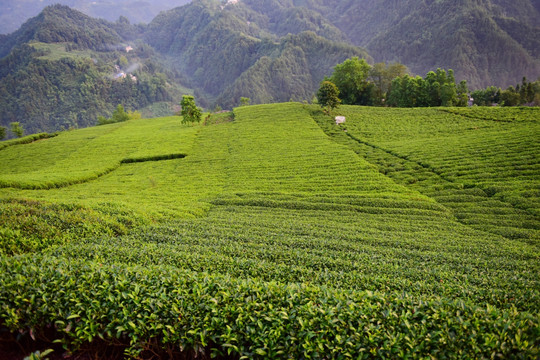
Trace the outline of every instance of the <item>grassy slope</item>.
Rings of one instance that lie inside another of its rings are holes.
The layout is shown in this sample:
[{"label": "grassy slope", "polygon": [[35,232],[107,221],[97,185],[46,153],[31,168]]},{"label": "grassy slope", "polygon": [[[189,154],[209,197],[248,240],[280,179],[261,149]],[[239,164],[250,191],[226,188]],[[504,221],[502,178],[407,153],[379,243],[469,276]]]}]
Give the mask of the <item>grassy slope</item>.
[{"label": "grassy slope", "polygon": [[[84,156],[119,161],[124,158],[183,152],[189,155],[183,159],[124,164],[96,180],[52,190],[0,189],[0,196],[31,198],[46,202],[74,202],[103,211],[103,203],[170,220],[142,226],[120,236],[85,236],[82,241],[65,243],[38,254],[2,260],[0,266],[11,274],[22,273],[27,282],[7,276],[0,300],[16,310],[35,291],[53,293],[55,286],[72,288],[63,276],[79,276],[78,290],[65,290],[79,305],[46,306],[40,300],[25,308],[29,311],[15,317],[8,312],[1,316],[15,328],[35,327],[50,321],[68,322],[71,313],[82,319],[69,325],[79,330],[59,332],[73,346],[99,337],[141,339],[155,338],[162,343],[180,344],[187,349],[212,345],[216,350],[254,357],[280,356],[279,348],[296,357],[344,356],[362,353],[370,356],[395,357],[401,350],[418,357],[439,352],[440,357],[520,353],[527,358],[538,352],[537,340],[539,299],[537,231],[529,229],[527,241],[517,241],[477,227],[464,225],[454,208],[434,193],[457,188],[454,181],[417,171],[405,159],[415,144],[422,150],[430,136],[438,136],[441,154],[451,157],[445,143],[467,126],[487,125],[481,121],[431,110],[385,110],[344,107],[350,133],[379,144],[377,148],[360,143],[331,127],[325,117],[296,103],[236,108],[234,122],[202,127],[182,127],[177,119],[147,120],[65,133],[56,138],[24,146],[20,155],[51,146],[51,151],[41,151],[44,174],[61,162],[51,143],[69,149],[69,139],[86,139]],[[49,285],[34,286],[35,272],[52,278]],[[532,214],[517,212],[520,221],[538,225]],[[9,159],[12,178],[28,179]],[[21,302],[5,298],[16,289],[24,289]],[[64,177],[77,176],[79,164],[71,160],[72,171],[64,170]],[[96,321],[94,311],[110,309],[112,315]],[[487,144],[500,139],[497,131],[486,131]],[[383,145],[396,152],[410,150],[399,157],[382,150]],[[91,286],[97,277],[113,288]],[[131,302],[123,293],[137,299],[142,292],[148,300]],[[0,151],[2,159],[12,153],[15,146]],[[387,171],[395,166],[409,171]],[[482,139],[469,143],[479,147]]]},{"label": "grassy slope", "polygon": [[538,108],[508,110],[484,108],[443,110],[435,109],[386,109],[343,107],[339,112],[347,116],[346,132],[336,131],[331,119],[318,116],[319,124],[337,141],[347,145],[379,167],[380,171],[398,182],[420,191],[451,210],[459,221],[478,229],[496,233],[510,238],[521,239],[538,244],[539,235],[538,212],[540,208],[538,188],[538,143],[532,134],[537,134],[540,129]]}]

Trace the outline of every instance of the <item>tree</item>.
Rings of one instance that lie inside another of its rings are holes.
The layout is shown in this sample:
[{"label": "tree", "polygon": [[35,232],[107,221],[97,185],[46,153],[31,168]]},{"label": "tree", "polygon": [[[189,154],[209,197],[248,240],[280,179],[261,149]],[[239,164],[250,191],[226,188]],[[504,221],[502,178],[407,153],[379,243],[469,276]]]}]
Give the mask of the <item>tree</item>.
[{"label": "tree", "polygon": [[129,121],[130,120],[134,120],[141,119],[142,115],[139,111],[128,111],[127,113]]},{"label": "tree", "polygon": [[334,71],[329,80],[336,85],[339,90],[343,103],[351,105],[359,104],[362,97],[362,94],[365,90],[368,84],[367,79],[371,67],[364,59],[360,59],[357,57],[353,57],[335,66]]},{"label": "tree", "polygon": [[240,100],[240,106],[246,106],[250,105],[251,99],[247,97],[241,97]]},{"label": "tree", "polygon": [[[449,68],[446,78],[442,84],[441,91],[441,105],[446,107],[447,106],[453,106],[457,101],[457,94],[454,74],[453,70]],[[441,70],[441,75],[447,73],[443,70]],[[439,73],[439,68],[438,71]]]},{"label": "tree", "polygon": [[457,99],[456,106],[464,107],[468,105],[469,96],[468,93],[468,89],[466,80],[462,80],[457,86]]},{"label": "tree", "polygon": [[119,104],[113,114],[111,118],[106,118],[103,116],[98,116],[97,125],[103,125],[115,123],[122,122],[133,119],[139,119],[141,116],[140,112],[136,111],[130,111],[126,113],[123,106]]},{"label": "tree", "polygon": [[111,122],[115,123],[118,122],[123,122],[129,120],[129,115],[125,112],[124,107],[120,104],[119,104],[113,114],[111,118]]},{"label": "tree", "polygon": [[340,92],[336,85],[330,81],[323,81],[317,93],[317,100],[321,107],[326,107],[330,109],[337,108],[341,102],[339,96]]},{"label": "tree", "polygon": [[[405,65],[398,63],[387,64],[383,62],[372,65],[374,66],[369,70],[369,80],[375,84],[375,88],[371,90],[371,97],[370,102],[374,105],[382,105],[390,89],[393,80],[397,77],[401,77],[409,72]],[[369,90],[369,83],[368,86],[366,90]]]},{"label": "tree", "polygon": [[129,64],[128,60],[127,59],[123,54],[119,59],[118,62],[119,66],[124,69],[126,69]]},{"label": "tree", "polygon": [[197,107],[195,103],[194,96],[188,95],[183,95],[183,97],[180,105],[182,106],[181,115],[183,116],[182,123],[186,123],[190,122],[192,123],[197,122],[198,124],[201,120],[201,110]]},{"label": "tree", "polygon": [[6,128],[1,126],[0,127],[0,140],[3,140],[6,136]]},{"label": "tree", "polygon": [[11,132],[16,136],[20,138],[21,137],[24,135],[24,130],[22,126],[21,126],[19,122],[14,122],[10,123],[11,128]]},{"label": "tree", "polygon": [[506,90],[502,91],[500,98],[501,102],[503,106],[515,106],[520,105],[521,97],[520,98],[520,94],[513,86],[509,86]]},{"label": "tree", "polygon": [[97,121],[97,125],[104,125],[112,123],[111,119],[109,119],[103,116],[98,116]]}]

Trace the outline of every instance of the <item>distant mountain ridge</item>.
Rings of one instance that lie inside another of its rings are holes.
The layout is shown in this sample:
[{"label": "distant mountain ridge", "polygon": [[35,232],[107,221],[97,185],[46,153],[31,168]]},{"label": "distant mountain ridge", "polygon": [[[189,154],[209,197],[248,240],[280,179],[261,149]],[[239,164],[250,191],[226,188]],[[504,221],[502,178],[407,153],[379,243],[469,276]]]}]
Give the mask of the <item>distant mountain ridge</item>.
[{"label": "distant mountain ridge", "polygon": [[[170,57],[175,68],[190,78],[191,83],[219,105],[226,107],[238,105],[241,96],[251,97],[256,103],[281,101],[310,99],[324,76],[330,73],[333,66],[352,56],[357,56],[371,59],[365,50],[337,41],[343,37],[338,30],[316,13],[305,9],[299,12],[297,8],[282,9],[269,15],[263,14],[243,3],[225,5],[219,1],[202,0],[161,14],[149,24],[145,37],[146,42],[153,45],[156,50]],[[296,33],[288,33],[288,29],[295,29]],[[278,22],[281,18],[289,21]]]},{"label": "distant mountain ridge", "polygon": [[272,0],[261,2],[257,0],[243,0],[244,3],[261,11],[269,11],[277,6],[283,8],[304,7],[321,15],[327,21],[342,32],[343,37],[353,44],[365,48],[376,61],[397,61],[406,65],[416,74],[423,75],[439,67],[454,69],[458,80],[467,80],[472,89],[492,85],[504,87],[517,84],[523,75],[535,80],[540,74],[540,1],[526,0],[365,0],[348,1],[334,0]]},{"label": "distant mountain ridge", "polygon": [[92,1],[80,0],[0,0],[0,34],[7,34],[16,31],[26,20],[39,14],[46,6],[57,4],[67,5],[89,16],[100,18],[110,21],[115,21],[121,16],[127,17],[131,23],[148,23],[157,15],[162,11],[186,4],[191,0],[96,0]]}]

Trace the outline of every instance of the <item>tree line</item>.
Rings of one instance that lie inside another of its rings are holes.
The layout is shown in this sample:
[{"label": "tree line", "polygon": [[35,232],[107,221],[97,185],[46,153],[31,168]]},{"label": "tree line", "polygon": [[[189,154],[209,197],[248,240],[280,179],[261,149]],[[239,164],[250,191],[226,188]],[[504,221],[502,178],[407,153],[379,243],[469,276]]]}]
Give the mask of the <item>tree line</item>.
[{"label": "tree line", "polygon": [[363,59],[353,57],[335,66],[332,75],[324,79],[317,93],[317,101],[324,107],[335,108],[341,103],[348,105],[384,106],[401,107],[415,107],[462,106],[475,105],[488,106],[494,104],[503,106],[532,105],[540,106],[540,79],[532,83],[523,78],[522,83],[504,90],[492,86],[487,88],[470,92],[465,79],[457,84],[453,70],[438,69],[427,73],[425,77],[409,75],[406,65],[396,63],[392,64],[378,63],[372,66]]}]

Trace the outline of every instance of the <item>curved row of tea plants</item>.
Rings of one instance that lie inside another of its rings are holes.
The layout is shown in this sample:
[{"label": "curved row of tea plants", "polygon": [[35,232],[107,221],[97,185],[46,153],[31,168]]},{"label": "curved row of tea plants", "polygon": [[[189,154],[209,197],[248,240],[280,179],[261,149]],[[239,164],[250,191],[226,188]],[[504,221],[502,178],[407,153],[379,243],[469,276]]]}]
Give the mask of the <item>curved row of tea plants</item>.
[{"label": "curved row of tea plants", "polygon": [[[186,154],[191,147],[199,128],[195,127],[187,128],[181,125],[178,117],[147,120],[137,120],[100,127],[89,128],[61,133],[57,137],[23,145],[8,147],[2,150],[2,162],[0,162],[0,187],[12,187],[24,189],[51,189],[94,180],[116,170],[122,162],[179,157],[178,154]],[[22,152],[20,146],[25,146]]]},{"label": "curved row of tea plants", "polygon": [[490,121],[476,115],[483,110],[492,117],[505,119],[509,116],[504,109],[454,109],[459,113],[465,113],[466,117],[450,114],[453,109],[413,109],[398,112],[394,109],[385,109],[350,107],[343,107],[338,111],[348,117],[346,125],[338,128],[326,117],[311,108],[312,113],[319,124],[333,139],[352,148],[359,154],[378,166],[379,171],[395,180],[432,198],[452,211],[459,221],[478,229],[495,233],[508,237],[537,243],[540,237],[540,207],[538,185],[540,174],[540,148],[536,136],[540,130],[540,109],[512,109],[512,121]]},{"label": "curved row of tea plants", "polygon": [[426,358],[435,356],[439,359],[474,358],[533,358],[538,356],[539,317],[512,309],[502,310],[489,306],[477,307],[463,302],[436,297],[419,299],[405,294],[388,294],[327,288],[323,286],[300,285],[237,279],[227,276],[179,270],[166,266],[137,267],[100,264],[37,256],[31,257],[0,259],[0,300],[3,309],[0,323],[11,328],[31,329],[34,337],[45,337],[47,327],[55,329],[58,338],[67,348],[76,349],[98,340],[112,346],[124,345],[129,356],[143,356],[145,352],[172,354],[182,352],[196,356],[225,355],[247,359],[301,358],[310,359]]}]

